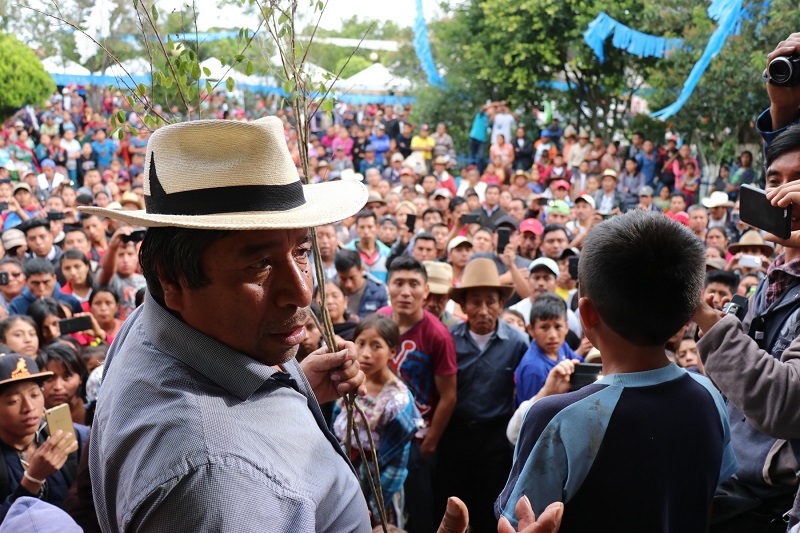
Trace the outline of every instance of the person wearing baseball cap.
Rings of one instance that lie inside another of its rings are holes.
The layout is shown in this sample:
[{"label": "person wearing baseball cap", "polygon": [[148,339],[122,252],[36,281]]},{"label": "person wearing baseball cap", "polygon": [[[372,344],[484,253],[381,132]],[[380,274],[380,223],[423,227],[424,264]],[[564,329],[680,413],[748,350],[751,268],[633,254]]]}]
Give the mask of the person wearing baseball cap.
[{"label": "person wearing baseball cap", "polygon": [[[522,315],[526,323],[526,327],[530,325],[531,310],[535,301],[540,297],[547,294],[556,295],[558,281],[561,271],[558,264],[555,260],[545,257],[541,257],[530,263],[528,270],[528,295],[519,302],[510,307]],[[580,320],[575,312],[567,308],[567,322],[568,328],[572,334],[569,340],[574,343],[579,344],[582,333]]]},{"label": "person wearing baseball cap", "polygon": [[571,209],[566,201],[562,199],[563,200],[552,200],[546,208],[545,223],[547,225],[556,224],[564,226],[569,220],[571,213]]},{"label": "person wearing baseball cap", "polygon": [[574,209],[575,219],[570,221],[566,225],[567,229],[573,237],[570,246],[579,248],[585,236],[597,221],[595,210],[596,205],[594,199],[591,195],[584,193],[576,198],[574,204]]},{"label": "person wearing baseball cap", "polygon": [[73,424],[75,434],[57,432],[52,436],[43,421],[44,415],[44,396],[42,392],[42,383],[54,375],[50,371],[41,371],[33,358],[19,354],[11,353],[7,346],[0,346],[0,447],[5,475],[5,487],[9,491],[0,512],[0,520],[4,519],[11,503],[21,497],[36,498],[58,507],[62,506],[68,489],[76,477],[79,451],[87,442],[88,428]]},{"label": "person wearing baseball cap", "polygon": [[605,169],[601,176],[601,188],[594,192],[593,197],[598,212],[603,215],[619,214],[625,209],[626,203],[625,196],[617,190],[619,183],[619,178],[616,171],[612,169]]},{"label": "person wearing baseball cap", "polygon": [[456,286],[460,283],[464,269],[471,259],[474,252],[472,241],[468,238],[464,236],[457,236],[449,241],[447,248],[448,262],[452,265],[453,273],[452,277]]},{"label": "person wearing baseball cap", "polygon": [[641,187],[639,191],[639,200],[638,209],[654,211],[660,211],[654,202],[654,191],[652,187],[646,185]]},{"label": "person wearing baseball cap", "polygon": [[519,255],[524,258],[530,260],[536,259],[539,253],[539,246],[541,242],[541,235],[543,234],[544,228],[539,220],[534,218],[529,218],[522,221],[519,226],[520,236],[520,243],[518,251]]}]

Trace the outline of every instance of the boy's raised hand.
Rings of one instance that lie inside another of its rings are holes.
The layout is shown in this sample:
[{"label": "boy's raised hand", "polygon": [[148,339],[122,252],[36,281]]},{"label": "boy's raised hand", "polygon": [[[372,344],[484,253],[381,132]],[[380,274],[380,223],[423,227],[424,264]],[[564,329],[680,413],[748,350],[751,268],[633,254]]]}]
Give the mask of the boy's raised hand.
[{"label": "boy's raised hand", "polygon": [[576,364],[575,360],[566,359],[560,362],[550,370],[545,383],[541,390],[533,397],[537,400],[547,396],[568,392],[570,388],[570,377],[574,370]]}]

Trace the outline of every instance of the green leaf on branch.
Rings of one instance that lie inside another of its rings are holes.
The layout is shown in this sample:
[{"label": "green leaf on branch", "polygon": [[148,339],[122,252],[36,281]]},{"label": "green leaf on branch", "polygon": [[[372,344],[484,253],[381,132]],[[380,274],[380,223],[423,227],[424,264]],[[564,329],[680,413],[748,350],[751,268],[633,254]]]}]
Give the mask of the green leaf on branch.
[{"label": "green leaf on branch", "polygon": [[233,78],[229,77],[226,81],[226,87],[228,91],[228,92],[232,92],[234,89],[235,83]]},{"label": "green leaf on branch", "polygon": [[154,4],[151,8],[151,14],[154,22],[158,20],[158,12],[155,5]]},{"label": "green leaf on branch", "polygon": [[250,76],[253,72],[254,67],[252,62],[248,60],[247,63],[245,72],[247,76]]}]

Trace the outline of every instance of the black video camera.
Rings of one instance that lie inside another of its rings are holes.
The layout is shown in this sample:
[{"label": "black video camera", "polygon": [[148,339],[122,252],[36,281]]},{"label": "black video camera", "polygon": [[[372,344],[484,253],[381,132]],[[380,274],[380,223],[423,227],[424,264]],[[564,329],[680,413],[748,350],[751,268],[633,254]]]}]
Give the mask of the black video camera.
[{"label": "black video camera", "polygon": [[768,81],[774,85],[785,86],[787,87],[800,85],[800,55],[795,54],[788,56],[781,56],[777,57],[770,62],[765,71],[764,76]]}]

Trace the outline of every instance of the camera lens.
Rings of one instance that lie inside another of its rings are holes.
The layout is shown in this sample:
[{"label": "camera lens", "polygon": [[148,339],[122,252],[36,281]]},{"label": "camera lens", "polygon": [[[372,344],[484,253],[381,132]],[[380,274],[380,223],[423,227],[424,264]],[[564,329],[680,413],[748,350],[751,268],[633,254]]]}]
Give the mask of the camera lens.
[{"label": "camera lens", "polygon": [[785,57],[777,57],[769,64],[768,73],[773,83],[778,84],[783,84],[790,80],[792,76],[793,68],[791,62]]}]

